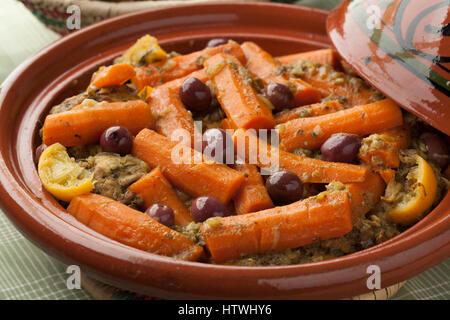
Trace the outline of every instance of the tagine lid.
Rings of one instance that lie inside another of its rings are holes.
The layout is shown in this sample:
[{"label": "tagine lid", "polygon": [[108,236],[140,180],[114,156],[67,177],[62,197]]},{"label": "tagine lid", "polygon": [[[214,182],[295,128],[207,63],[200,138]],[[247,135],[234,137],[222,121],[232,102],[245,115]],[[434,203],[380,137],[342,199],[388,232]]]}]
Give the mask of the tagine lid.
[{"label": "tagine lid", "polygon": [[450,0],[432,0],[422,1],[400,0],[345,0],[341,5],[329,14],[327,25],[328,34],[338,53],[363,78],[386,96],[391,98],[404,108],[446,134],[450,136]]}]

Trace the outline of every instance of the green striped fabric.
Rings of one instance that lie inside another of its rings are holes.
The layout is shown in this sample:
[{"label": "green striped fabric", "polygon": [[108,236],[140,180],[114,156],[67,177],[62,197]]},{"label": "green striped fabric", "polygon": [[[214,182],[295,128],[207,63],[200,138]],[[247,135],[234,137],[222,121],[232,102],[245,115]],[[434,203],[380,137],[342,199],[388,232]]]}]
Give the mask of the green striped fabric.
[{"label": "green striped fabric", "polygon": [[[80,300],[91,299],[90,295],[82,289],[68,289],[66,284],[70,274],[66,273],[67,266],[44,253],[22,236],[0,210],[0,299],[75,299]],[[0,7],[0,69],[0,84],[9,73],[22,61],[41,48],[57,39],[58,35],[48,30],[42,25],[19,3],[15,0],[0,0]],[[450,299],[450,258],[448,260],[407,281],[407,282],[392,299]],[[297,3],[330,9],[337,1],[299,0]],[[122,293],[114,295],[114,299],[130,299],[133,295]]]}]

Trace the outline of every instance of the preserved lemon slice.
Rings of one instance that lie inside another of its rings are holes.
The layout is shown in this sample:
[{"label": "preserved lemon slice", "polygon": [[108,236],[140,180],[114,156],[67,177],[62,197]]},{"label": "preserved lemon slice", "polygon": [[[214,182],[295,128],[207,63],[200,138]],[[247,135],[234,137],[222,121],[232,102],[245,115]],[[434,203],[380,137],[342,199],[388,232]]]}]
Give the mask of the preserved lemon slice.
[{"label": "preserved lemon slice", "polygon": [[55,197],[60,200],[68,202],[74,197],[78,195],[88,193],[93,189],[92,176],[89,171],[83,168],[72,159],[68,154],[65,147],[59,143],[55,143],[45,149],[40,156],[38,166],[38,173],[45,188]]},{"label": "preserved lemon slice", "polygon": [[432,205],[436,196],[437,190],[437,179],[430,165],[420,156],[416,155],[417,168],[412,173],[416,181],[414,182],[412,190],[407,193],[400,202],[395,205],[388,213],[391,219],[396,223],[407,225],[411,224],[419,220],[423,215]]},{"label": "preserved lemon slice", "polygon": [[167,54],[159,45],[156,38],[149,35],[146,35],[138,39],[136,43],[127,50],[118,61],[122,63],[128,63],[137,66],[143,63],[149,64],[156,61],[163,60],[167,58]]}]

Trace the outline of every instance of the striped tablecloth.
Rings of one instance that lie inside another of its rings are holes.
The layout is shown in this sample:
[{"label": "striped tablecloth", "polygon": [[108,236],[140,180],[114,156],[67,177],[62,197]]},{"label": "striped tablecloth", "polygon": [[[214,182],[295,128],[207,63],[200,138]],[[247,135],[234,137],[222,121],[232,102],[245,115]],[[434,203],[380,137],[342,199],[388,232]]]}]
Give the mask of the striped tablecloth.
[{"label": "striped tablecloth", "polygon": [[[67,282],[69,275],[66,271],[67,266],[54,259],[41,251],[22,236],[0,210],[0,299],[92,299],[91,295],[83,289],[67,289]],[[20,62],[44,46],[56,40],[59,36],[47,29],[41,24],[19,3],[15,0],[0,0],[0,7],[0,69],[0,84]],[[406,282],[392,299],[418,299],[422,300],[435,299],[450,299],[450,258],[443,263],[430,269]],[[329,9],[333,5],[333,1],[301,0],[296,3],[318,6]],[[127,299],[137,296],[119,291],[109,297],[113,299]]]}]

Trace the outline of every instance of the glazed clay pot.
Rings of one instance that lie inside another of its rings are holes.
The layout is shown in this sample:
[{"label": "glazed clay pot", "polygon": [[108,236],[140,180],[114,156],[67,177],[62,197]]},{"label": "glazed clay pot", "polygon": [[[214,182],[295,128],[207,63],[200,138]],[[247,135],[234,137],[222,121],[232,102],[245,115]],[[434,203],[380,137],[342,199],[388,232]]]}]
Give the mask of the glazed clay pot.
[{"label": "glazed clay pot", "polygon": [[446,32],[449,25],[449,3],[441,0],[411,1],[394,0],[389,3],[377,0],[356,0],[351,2],[346,0],[335,10],[330,15],[327,26],[329,35],[336,49],[358,74],[372,85],[406,109],[448,135],[450,135],[450,38]]},{"label": "glazed clay pot", "polygon": [[103,282],[126,289],[163,298],[245,298],[266,299],[311,298],[346,298],[367,292],[367,266],[375,264],[381,268],[381,286],[386,287],[409,278],[444,260],[448,255],[450,247],[449,215],[450,201],[449,195],[424,219],[397,237],[369,249],[339,258],[310,264],[267,267],[246,267],[215,265],[181,261],[140,251],[109,239],[80,224],[71,216],[43,189],[33,162],[33,152],[39,141],[37,134],[40,122],[51,106],[85,88],[92,72],[101,65],[109,62],[142,35],[149,33],[159,38],[164,49],[185,53],[202,48],[209,38],[226,37],[237,41],[250,40],[255,41],[275,56],[329,46],[325,28],[327,12],[303,7],[275,4],[236,4],[207,4],[141,12],[114,18],[75,32],[44,49],[21,65],[4,83],[0,96],[0,200],[3,210],[21,232],[42,249],[66,263],[80,265],[82,272]]}]

